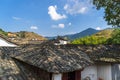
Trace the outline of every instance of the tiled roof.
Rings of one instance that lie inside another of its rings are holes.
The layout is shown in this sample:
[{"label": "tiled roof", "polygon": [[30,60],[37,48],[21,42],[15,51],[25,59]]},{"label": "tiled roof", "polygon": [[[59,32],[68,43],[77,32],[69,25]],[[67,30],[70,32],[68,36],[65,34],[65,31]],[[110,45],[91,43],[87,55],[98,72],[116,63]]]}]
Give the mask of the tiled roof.
[{"label": "tiled roof", "polygon": [[72,48],[66,45],[60,45],[62,46],[58,45],[60,46],[56,45],[54,45],[50,42],[48,41],[41,44],[37,45],[28,45],[16,48],[4,48],[3,49],[9,52],[10,55],[19,60],[27,63],[31,65],[33,65],[49,72],[57,73],[68,72],[78,70],[83,68],[92,64],[92,62],[86,54],[79,49],[75,47],[76,48]]},{"label": "tiled roof", "polygon": [[89,54],[88,55],[91,59],[92,60],[95,62],[105,62],[116,63],[120,63],[120,45],[92,45],[90,46],[79,46],[79,49],[85,53]]},{"label": "tiled roof", "polygon": [[[29,70],[29,67],[25,66],[25,63],[24,65],[22,61],[22,64],[14,59],[14,60],[7,55],[3,53],[1,53],[1,47],[0,49],[0,80],[33,80],[33,79],[30,78],[34,78],[34,80],[35,80],[40,80],[36,78],[39,76],[36,77],[35,73],[32,73],[35,71]],[[33,68],[31,65],[30,68]]]},{"label": "tiled roof", "polygon": [[98,62],[105,62],[116,63],[120,63],[120,45],[87,45],[69,45],[71,44],[63,45],[54,45],[53,41],[47,41],[40,44],[33,44],[35,45],[30,44],[24,45],[20,47],[15,47],[9,48],[7,47],[1,48],[1,51],[7,55],[11,55],[10,56],[15,58],[20,61],[22,61],[29,64],[37,67],[41,69],[45,70],[49,72],[57,73],[68,72],[78,70],[90,65],[94,62],[91,61]]}]

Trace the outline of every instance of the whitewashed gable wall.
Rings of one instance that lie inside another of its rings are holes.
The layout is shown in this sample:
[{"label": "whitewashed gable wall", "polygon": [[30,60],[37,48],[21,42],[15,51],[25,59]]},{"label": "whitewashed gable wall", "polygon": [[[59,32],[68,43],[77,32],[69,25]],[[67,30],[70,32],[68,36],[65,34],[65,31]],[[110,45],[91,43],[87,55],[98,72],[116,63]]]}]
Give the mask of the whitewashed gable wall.
[{"label": "whitewashed gable wall", "polygon": [[93,66],[86,67],[81,73],[81,80],[85,80],[85,78],[89,77],[90,79],[91,80],[97,80],[97,66],[93,65]]},{"label": "whitewashed gable wall", "polygon": [[97,75],[99,79],[100,78],[104,80],[112,80],[112,76],[111,65],[110,63],[104,63],[106,64],[101,63],[103,64],[98,64],[97,67],[97,73],[98,71]]},{"label": "whitewashed gable wall", "polygon": [[53,74],[52,76],[52,80],[62,80],[62,74]]},{"label": "whitewashed gable wall", "polygon": [[9,42],[2,38],[0,38],[0,46],[4,46],[11,47],[15,47],[16,45]]}]

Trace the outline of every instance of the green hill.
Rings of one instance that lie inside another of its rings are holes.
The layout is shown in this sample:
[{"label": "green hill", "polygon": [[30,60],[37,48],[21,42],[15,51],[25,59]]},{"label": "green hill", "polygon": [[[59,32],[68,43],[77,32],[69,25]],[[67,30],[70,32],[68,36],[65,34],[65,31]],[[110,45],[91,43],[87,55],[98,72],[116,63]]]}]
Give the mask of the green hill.
[{"label": "green hill", "polygon": [[46,40],[46,38],[44,38],[44,37],[33,32],[22,31],[14,33],[14,34],[18,35],[15,37],[27,40]]},{"label": "green hill", "polygon": [[115,29],[107,29],[103,30],[97,33],[92,35],[93,36],[100,37],[104,37],[108,39],[109,38],[110,38],[114,30]]},{"label": "green hill", "polygon": [[[37,34],[33,32],[21,31],[20,32],[12,33],[13,32],[8,33],[9,35],[8,36],[11,41],[17,43],[17,44],[21,44],[34,43],[38,43],[38,40],[40,42],[41,41],[48,40],[42,36]],[[10,34],[11,34],[11,35],[10,36]]]},{"label": "green hill", "polygon": [[92,28],[87,28],[89,29],[86,29],[80,32],[75,34],[67,35],[66,35],[62,37],[66,37],[71,40],[72,40],[83,37],[88,36],[89,36],[98,32],[100,31],[98,30],[96,30]]},{"label": "green hill", "polygon": [[42,36],[37,34],[33,32],[22,31],[18,32],[7,32],[1,29],[0,30],[0,36],[1,36],[12,42],[19,44],[25,44],[30,42],[34,42],[34,43],[38,41],[40,42],[41,41],[48,40]]},{"label": "green hill", "polygon": [[[85,44],[85,45],[92,45],[93,44],[93,45],[96,45],[96,44],[115,44],[112,41],[109,41],[113,39],[113,34],[115,34],[116,33],[116,30],[118,33],[120,33],[120,29],[106,29],[99,32],[90,36],[87,36],[82,38],[78,38],[78,39],[76,39],[71,42],[72,44]],[[117,30],[118,30],[118,31]],[[117,43],[118,44],[118,43]]]}]

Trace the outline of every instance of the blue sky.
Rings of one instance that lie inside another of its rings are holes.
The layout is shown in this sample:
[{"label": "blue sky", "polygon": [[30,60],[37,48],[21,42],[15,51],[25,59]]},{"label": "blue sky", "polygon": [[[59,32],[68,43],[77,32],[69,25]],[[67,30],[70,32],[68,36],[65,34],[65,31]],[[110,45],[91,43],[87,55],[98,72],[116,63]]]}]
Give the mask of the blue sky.
[{"label": "blue sky", "polygon": [[103,18],[104,14],[104,10],[96,10],[89,0],[0,0],[0,28],[1,28],[6,31],[16,32],[19,31],[30,31],[35,32],[43,36],[52,36],[70,34],[77,33],[88,28],[100,29],[104,29],[112,26],[108,26],[106,22]]}]

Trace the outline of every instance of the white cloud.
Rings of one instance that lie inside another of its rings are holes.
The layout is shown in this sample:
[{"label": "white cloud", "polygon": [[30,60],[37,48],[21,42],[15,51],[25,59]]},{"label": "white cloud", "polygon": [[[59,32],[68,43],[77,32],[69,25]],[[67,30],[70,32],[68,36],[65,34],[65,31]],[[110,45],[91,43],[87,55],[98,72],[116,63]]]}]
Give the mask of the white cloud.
[{"label": "white cloud", "polygon": [[58,24],[59,29],[60,28],[64,28],[66,26],[63,24]]},{"label": "white cloud", "polygon": [[64,9],[66,12],[67,13],[72,15],[75,14],[82,14],[86,13],[89,9],[90,8],[91,8],[90,0],[67,0],[69,1],[65,4]]},{"label": "white cloud", "polygon": [[38,28],[37,26],[31,26],[30,29],[35,30],[39,29]]},{"label": "white cloud", "polygon": [[67,24],[70,26],[73,24],[71,22]]},{"label": "white cloud", "polygon": [[59,24],[57,25],[52,25],[52,28],[60,28],[62,29],[66,26],[63,24]]},{"label": "white cloud", "polygon": [[80,13],[85,13],[87,11],[87,7],[81,7],[81,9],[77,12]]},{"label": "white cloud", "polygon": [[56,12],[57,10],[57,6],[49,6],[48,9],[48,13],[50,16],[52,20],[58,20],[62,19],[67,18],[65,14],[62,15]]},{"label": "white cloud", "polygon": [[22,18],[18,17],[13,16],[12,19],[17,20],[22,20],[20,19]]},{"label": "white cloud", "polygon": [[96,27],[96,30],[101,30],[101,28],[100,27]]}]

